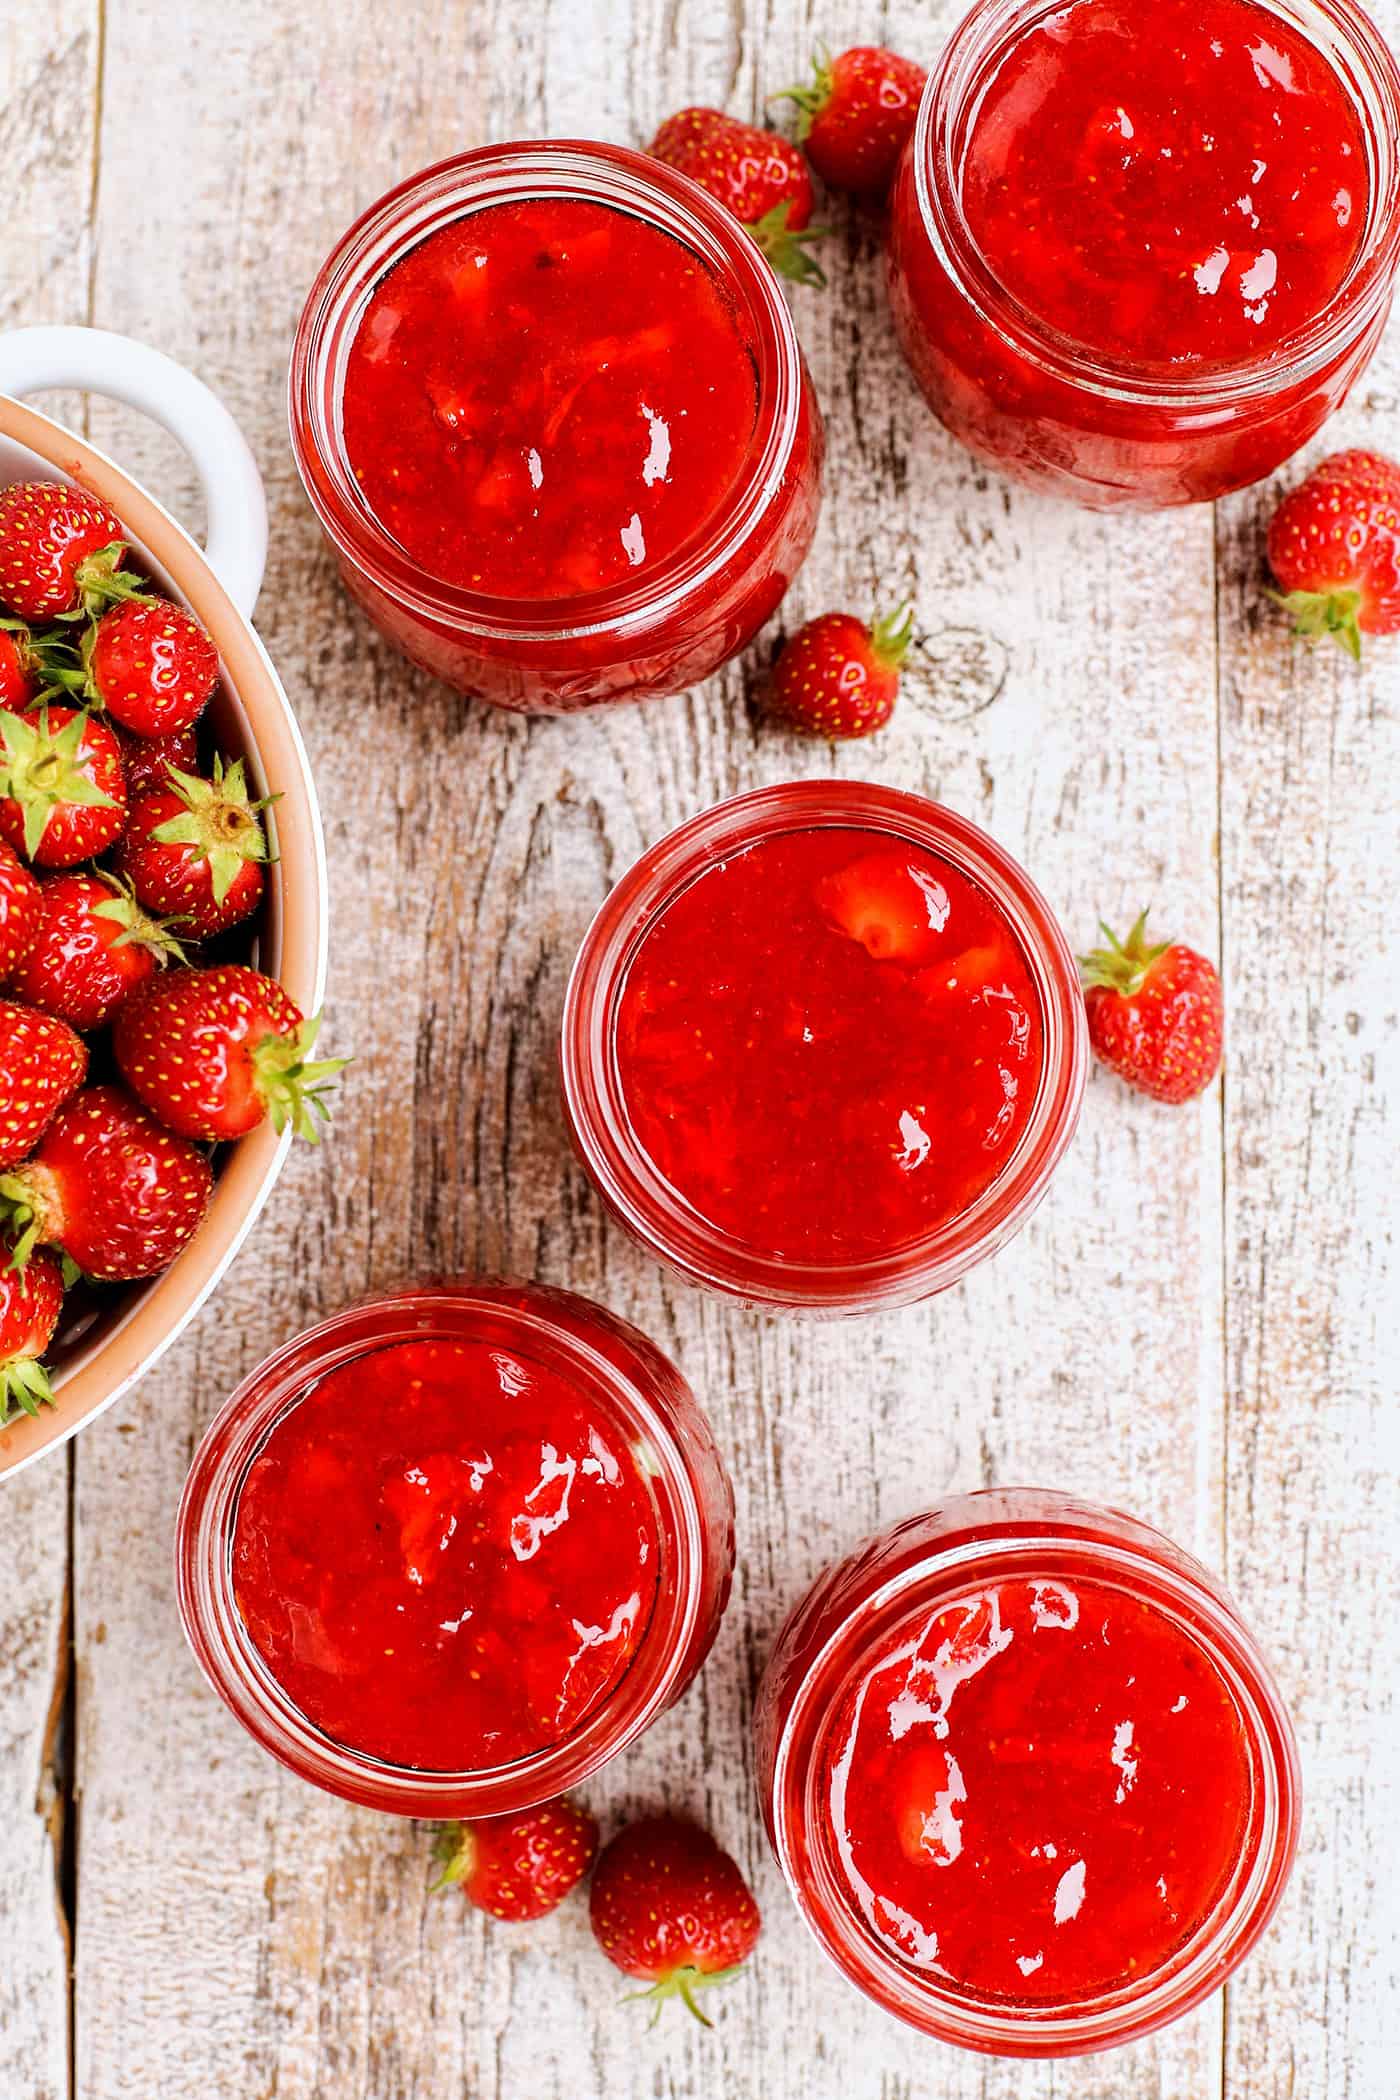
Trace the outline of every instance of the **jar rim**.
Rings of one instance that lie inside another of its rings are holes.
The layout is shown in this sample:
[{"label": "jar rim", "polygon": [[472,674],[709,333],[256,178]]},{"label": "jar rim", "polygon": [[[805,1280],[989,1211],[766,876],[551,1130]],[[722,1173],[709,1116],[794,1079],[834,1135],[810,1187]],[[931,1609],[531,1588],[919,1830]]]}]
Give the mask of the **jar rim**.
[{"label": "jar rim", "polygon": [[[1256,0],[1256,4],[1291,20],[1328,59],[1353,101],[1367,138],[1372,167],[1367,232],[1344,282],[1314,320],[1257,355],[1167,374],[1160,368],[1104,358],[1042,320],[1003,286],[979,250],[962,209],[955,140],[965,145],[970,108],[988,84],[1013,37],[1061,0],[976,0],[953,33],[922,95],[910,150],[916,200],[923,229],[948,280],[957,285],[979,320],[1013,354],[1064,383],[1126,406],[1182,411],[1223,407],[1249,400],[1265,383],[1269,390],[1304,383],[1329,367],[1383,315],[1400,261],[1400,68],[1383,37],[1355,0]],[[1338,63],[1342,50],[1354,68],[1355,80]]]},{"label": "jar rim", "polygon": [[[648,849],[609,894],[583,937],[566,989],[561,1036],[561,1077],[566,1112],[583,1162],[611,1208],[649,1249],[691,1281],[761,1304],[799,1311],[859,1312],[920,1299],[950,1285],[1019,1229],[1041,1198],[1074,1133],[1087,1080],[1088,1044],[1077,967],[1059,922],[1026,871],[979,826],[927,798],[869,782],[824,779],[788,782],[747,792],[701,811]],[[1031,971],[1040,1002],[1044,1044],[1036,1106],[1000,1174],[967,1211],[891,1251],[830,1264],[764,1254],[703,1218],[665,1179],[631,1129],[615,1053],[617,1005],[630,966],[651,928],[683,888],[717,859],[782,832],[849,827],[896,836],[949,860],[991,898],[1005,917]]]},{"label": "jar rim", "polygon": [[[539,139],[478,148],[437,161],[384,193],[348,227],[323,262],[298,318],[289,367],[288,404],[292,451],[307,497],[339,556],[413,614],[505,642],[559,642],[649,625],[672,614],[731,562],[762,521],[795,453],[803,422],[803,366],[795,325],[778,279],[746,228],[696,181],[648,155],[601,141]],[[741,303],[753,330],[757,400],[754,431],[745,467],[698,535],[641,577],[558,600],[519,599],[466,589],[424,571],[380,523],[361,495],[346,453],[341,412],[346,360],[368,300],[388,270],[434,231],[494,204],[543,196],[580,198],[625,211],[688,245]]]},{"label": "jar rim", "polygon": [[[363,1298],[291,1337],[250,1372],[223,1404],[198,1445],[183,1490],[175,1527],[176,1598],[187,1638],[207,1682],[262,1747],[300,1776],[344,1798],[391,1813],[432,1817],[517,1812],[577,1785],[642,1733],[667,1706],[684,1683],[687,1655],[705,1608],[705,1515],[689,1468],[684,1435],[646,1390],[655,1358],[699,1408],[676,1367],[630,1324],[574,1293],[533,1284],[475,1279],[428,1279]],[[542,1354],[552,1353],[628,1435],[647,1440],[650,1486],[657,1497],[658,1588],[645,1633],[624,1673],[568,1735],[509,1765],[456,1771],[401,1766],[341,1742],[313,1723],[289,1697],[249,1635],[233,1593],[232,1550],[240,1496],[249,1469],[273,1428],[332,1370],[413,1339],[463,1339],[482,1318],[500,1321]],[[600,1321],[627,1361],[627,1368],[551,1314],[572,1307],[591,1326]]]},{"label": "jar rim", "polygon": [[[1229,1597],[1194,1558],[1138,1519],[1122,1519],[1127,1533],[1112,1541],[1091,1536],[1068,1513],[1113,1522],[1119,1513],[1015,1488],[987,1491],[996,1500],[1034,1494],[1041,1503],[1063,1500],[1068,1518],[1002,1524],[981,1538],[960,1535],[902,1566],[841,1614],[791,1690],[773,1756],[770,1817],[774,1851],[804,1922],[822,1950],[849,1979],[922,2031],[965,2048],[1017,2056],[1084,2054],[1134,2040],[1183,2015],[1226,1980],[1263,1934],[1282,1896],[1298,1845],[1300,1776],[1292,1725],[1267,1663]],[[816,1792],[822,1749],[846,1690],[869,1665],[872,1647],[906,1617],[973,1583],[1046,1571],[1048,1580],[1088,1561],[1091,1572],[1172,1618],[1215,1667],[1238,1711],[1258,1792],[1235,1872],[1192,1938],[1139,1982],[1108,1989],[1072,2008],[1019,2006],[957,1990],[902,1962],[860,1916],[854,1897],[819,1841],[826,1824]],[[858,1628],[860,1653],[842,1659]],[[1152,1555],[1154,1539],[1170,1552],[1170,1561]],[[818,1842],[797,1843],[804,1829],[818,1832]]]}]

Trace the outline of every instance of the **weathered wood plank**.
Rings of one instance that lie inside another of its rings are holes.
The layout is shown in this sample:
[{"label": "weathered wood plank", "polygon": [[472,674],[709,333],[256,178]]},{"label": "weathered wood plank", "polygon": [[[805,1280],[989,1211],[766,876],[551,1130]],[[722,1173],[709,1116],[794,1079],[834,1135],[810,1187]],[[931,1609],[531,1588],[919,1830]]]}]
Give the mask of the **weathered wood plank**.
[{"label": "weathered wood plank", "polygon": [[[116,227],[139,196],[181,195],[138,253],[104,241],[98,313],[198,362],[248,420],[273,492],[274,566],[261,623],[304,717],[326,802],[336,899],[331,1004],[337,1045],[359,1050],[335,1141],[295,1164],[211,1316],[132,1404],[79,1446],[80,1589],[93,1637],[82,1642],[83,1915],[79,1955],[78,2082],[86,2100],[228,2088],[253,2095],[500,2096],[782,2091],[800,2063],[824,2091],[873,2096],[925,2089],[936,2054],[831,1984],[765,1861],[747,1786],[750,1688],[780,1613],[825,1557],[920,1496],[986,1478],[1049,1478],[1130,1503],[1211,1547],[1219,1535],[1219,1112],[1208,1102],[1159,1156],[1156,1124],[1109,1086],[1094,1088],[1084,1137],[1047,1209],[995,1269],[932,1308],[846,1328],[805,1329],[742,1317],[671,1286],[610,1230],[562,1149],[552,1041],[572,947],[608,884],[647,841],[701,803],[758,781],[827,768],[829,755],[754,726],[738,669],[689,699],[586,721],[524,725],[465,708],[402,668],[345,608],[294,489],[281,429],[280,370],[301,287],[349,213],[411,167],[483,136],[575,131],[641,141],[667,107],[698,97],[751,105],[760,41],[768,86],[796,76],[807,56],[801,19],[605,1],[569,16],[444,9],[411,49],[327,6],[291,25],[273,4],[190,10],[178,45],[146,36],[154,11],[120,0],[111,9],[102,224]],[[594,1291],[667,1341],[709,1403],[737,1471],[743,1558],[735,1605],[700,1689],[589,1796],[605,1812],[673,1799],[706,1814],[754,1873],[771,1920],[762,1963],[728,2003],[716,2034],[640,2034],[618,2014],[578,1906],[520,1936],[425,1900],[422,1838],[316,1797],[262,1763],[201,1689],[179,1643],[166,1573],[170,1522],[192,1439],[229,1383],[280,1333],[364,1286],[435,1264],[515,1268]],[[1210,527],[1204,516],[1108,528],[1005,495],[928,429],[887,337],[868,236],[839,243],[830,299],[802,301],[799,319],[831,419],[834,488],[820,547],[789,615],[917,584],[928,635],[926,671],[896,733],[839,766],[947,795],[1024,854],[1080,932],[1149,891],[1203,937],[1216,919]],[[1044,2076],[936,2052],[938,2084],[957,2097],[1050,2090],[1084,2100],[1193,2099],[1218,2085],[1218,2014],[1209,2012],[1151,2048]],[[167,140],[152,142],[131,115],[138,49],[144,96],[174,114]],[[933,37],[912,9],[893,28],[927,48]],[[1171,611],[1152,610],[1162,571],[1179,580]],[[166,456],[105,418],[162,475]],[[1085,1306],[1084,1276],[1103,1276],[1106,1304]]]},{"label": "weathered wood plank", "polygon": [[[69,2092],[69,1947],[60,1877],[68,1832],[59,1739],[67,1665],[69,1466],[66,1454],[11,1484],[0,1502],[0,1545],[6,1577],[0,1601],[0,1797],[6,1805],[0,1835],[0,2091],[33,2100],[58,2100]],[[7,10],[0,19],[0,163],[5,169],[6,255],[0,279],[0,328],[86,315],[91,249],[90,199],[96,94],[97,10],[94,0],[56,0],[52,8]],[[81,404],[59,402],[58,412],[81,413]]]},{"label": "weathered wood plank", "polygon": [[[1262,2100],[1317,2093],[1336,2100],[1374,2100],[1395,2090],[1400,2052],[1400,1893],[1394,1869],[1400,1818],[1400,1744],[1392,1717],[1400,1670],[1400,1563],[1396,1543],[1400,1464],[1395,1408],[1400,1346],[1400,1271],[1395,1242],[1395,1162],[1400,1080],[1395,874],[1400,825],[1400,662],[1391,646],[1372,646],[1360,671],[1333,649],[1305,650],[1261,596],[1263,531],[1277,491],[1266,486],[1222,508],[1221,627],[1225,959],[1232,996],[1226,1085],[1227,1495],[1232,1582],[1273,1649],[1298,1722],[1308,1793],[1300,1865],[1282,1917],[1230,1999],[1227,2092]],[[1358,394],[1307,457],[1352,444],[1400,450],[1400,344],[1394,328]],[[1384,0],[1373,11],[1392,41],[1400,40],[1400,5]],[[1302,463],[1279,476],[1279,487],[1301,477]]]}]

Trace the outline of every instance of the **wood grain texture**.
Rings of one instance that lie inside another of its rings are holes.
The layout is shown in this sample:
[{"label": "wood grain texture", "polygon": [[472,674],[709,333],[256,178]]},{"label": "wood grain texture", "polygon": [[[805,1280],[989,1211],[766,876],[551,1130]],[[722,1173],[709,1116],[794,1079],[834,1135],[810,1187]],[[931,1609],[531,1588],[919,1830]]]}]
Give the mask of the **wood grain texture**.
[{"label": "wood grain texture", "polygon": [[[871,229],[836,209],[830,292],[795,304],[832,440],[827,505],[816,551],[780,619],[917,592],[923,636],[906,703],[887,737],[836,754],[762,728],[755,701],[778,627],[741,663],[684,699],[528,725],[463,704],[403,666],[345,604],[290,469],[281,404],[286,349],[304,287],[342,225],[391,182],[461,145],[552,132],[643,143],[667,109],[700,100],[755,114],[763,92],[802,74],[815,26],[837,46],[875,32],[929,56],[959,8],[901,5],[880,16],[696,0],[436,5],[401,35],[372,11],[249,0],[240,8],[108,0],[95,222],[47,200],[51,171],[31,156],[20,181],[94,261],[91,315],[193,363],[243,419],[270,486],[273,560],[258,620],[305,728],[325,807],[334,896],[327,1045],[357,1053],[333,1140],[296,1158],[212,1309],[139,1390],[75,1445],[78,1872],[75,2090],[82,2100],[587,2100],[809,2093],[817,2100],[1286,2100],[1393,2100],[1396,1915],[1372,1865],[1397,1824],[1396,1774],[1372,1757],[1367,1707],[1395,1690],[1394,1447],[1381,1434],[1396,1333],[1388,1190],[1365,1175],[1395,1141],[1395,1009],[1382,909],[1396,813],[1373,747],[1394,730],[1395,682],[1294,656],[1258,612],[1258,497],[1209,513],[1104,522],[1010,491],[945,440],[918,404],[888,334]],[[619,2012],[580,1906],[513,1934],[426,1893],[426,1833],[330,1802],[270,1766],[205,1691],[179,1637],[168,1568],[173,1513],[194,1442],[228,1389],[278,1339],[360,1291],[432,1267],[511,1270],[590,1291],[655,1334],[705,1398],[736,1475],[741,1560],[733,1607],[699,1686],[587,1795],[602,1816],[674,1802],[708,1819],[753,1875],[769,1921],[761,1955],[714,2030],[642,2032]],[[1026,861],[1078,940],[1150,899],[1161,922],[1212,948],[1222,923],[1233,992],[1229,1085],[1175,1118],[1096,1079],[1078,1140],[1041,1212],[998,1261],[939,1302],[873,1321],[816,1327],[740,1314],[667,1280],[607,1223],[564,1147],[553,1065],[558,1016],[571,955],[598,900],[644,845],[699,806],[743,787],[836,768],[946,798]],[[1061,2067],[992,2064],[926,2045],[840,1987],[806,1939],[762,1848],[746,1760],[751,1693],[779,1617],[820,1565],[865,1531],[954,1487],[1024,1479],[1127,1504],[1231,1568],[1299,1697],[1314,1788],[1304,1867],[1275,1934],[1229,1996],[1150,2045]],[[92,434],[190,517],[195,492],[169,445],[124,414],[94,405]],[[18,1712],[34,1765],[51,1677],[16,1674],[0,1647],[1,1746]],[[54,1465],[3,1506],[37,1549],[64,1494]],[[61,2070],[67,2023],[50,1951],[29,2027]],[[29,1865],[8,1943],[53,1920],[52,1877]],[[78,273],[44,281],[54,318],[87,316]],[[62,1591],[39,1559],[49,1626]]]},{"label": "wood grain texture", "polygon": [[[0,1908],[0,2095],[26,2100],[60,2100],[69,2093],[69,1946],[62,1880],[66,1842],[62,1726],[68,1655],[70,1456],[65,1452],[13,1485],[0,1502],[0,1552],[6,1576],[0,1594]],[[0,8],[0,146],[6,231],[0,278],[0,329],[38,322],[86,318],[91,257],[90,214],[99,49],[97,0],[58,0],[43,9]],[[81,419],[83,403],[58,399],[54,412]]]}]

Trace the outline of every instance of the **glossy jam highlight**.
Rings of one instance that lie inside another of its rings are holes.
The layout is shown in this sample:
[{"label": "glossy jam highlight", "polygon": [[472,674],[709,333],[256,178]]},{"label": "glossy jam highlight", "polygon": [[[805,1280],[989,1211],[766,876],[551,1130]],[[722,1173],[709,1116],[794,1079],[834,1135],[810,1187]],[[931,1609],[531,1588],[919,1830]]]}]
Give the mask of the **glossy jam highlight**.
[{"label": "glossy jam highlight", "polygon": [[362,1754],[426,1771],[480,1771],[511,1764],[567,1737],[619,1682],[650,1621],[658,1580],[658,1523],[650,1494],[627,1442],[568,1378],[510,1348],[429,1338],[378,1349],[330,1372],[275,1424],[249,1468],[238,1504],[231,1551],[235,1602],[254,1646],[289,1698],[324,1734]]},{"label": "glossy jam highlight", "polygon": [[374,290],[348,357],[344,390],[344,444],[365,500],[383,527],[433,576],[473,591],[514,600],[564,599],[645,577],[698,538],[732,491],[749,458],[758,410],[755,355],[738,310],[714,276],[682,242],[627,213],[581,198],[545,197],[485,207],[431,234],[391,269]]},{"label": "glossy jam highlight", "polygon": [[766,1253],[831,1264],[900,1248],[963,1213],[994,1182],[1013,1153],[1035,1100],[1042,1062],[1042,1022],[1029,966],[1001,911],[974,882],[938,855],[885,834],[834,825],[771,835],[709,866],[659,914],[630,965],[619,1003],[616,1056],[626,1112],[637,1140],[666,1181],[713,1227]]},{"label": "glossy jam highlight", "polygon": [[963,204],[970,232],[999,282],[1039,320],[1109,359],[1131,365],[1223,364],[1254,357],[1302,329],[1330,305],[1355,261],[1367,218],[1369,189],[1366,143],[1356,108],[1329,61],[1290,24],[1251,0],[1152,0],[1080,0],[1043,18],[1015,43],[987,88],[972,128],[963,179]]},{"label": "glossy jam highlight", "polygon": [[1252,1809],[1250,1756],[1236,1702],[1214,1663],[1178,1623],[1155,1607],[1093,1579],[995,1581],[908,1619],[854,1684],[829,1727],[820,1780],[841,1872],[867,1928],[905,1965],[979,1997],[1038,2007],[1086,2000],[1141,1982],[1198,1934],[1227,1887],[1246,1842]]}]

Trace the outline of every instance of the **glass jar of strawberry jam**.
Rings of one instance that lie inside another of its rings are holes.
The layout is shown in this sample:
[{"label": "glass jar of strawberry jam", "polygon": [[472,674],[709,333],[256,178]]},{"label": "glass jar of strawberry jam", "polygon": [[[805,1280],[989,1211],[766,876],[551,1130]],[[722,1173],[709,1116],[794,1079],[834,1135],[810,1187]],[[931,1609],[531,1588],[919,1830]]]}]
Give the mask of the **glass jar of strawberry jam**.
[{"label": "glass jar of strawberry jam", "polygon": [[888,267],[895,318],[912,369],[936,414],[971,449],[1015,476],[1092,506],[1155,507],[1211,499],[1267,475],[1312,435],[1369,362],[1388,314],[1400,249],[1400,76],[1383,38],[1352,0],[1091,0],[979,0],[953,36],[926,93],[893,198]]},{"label": "glass jar of strawberry jam", "polygon": [[1126,2042],[1178,2017],[1224,1983],[1263,1932],[1282,1894],[1297,1842],[1300,1773],[1291,1725],[1264,1659],[1225,1592],[1193,1558],[1144,1523],[1058,1494],[1030,1489],[976,1492],[897,1525],[823,1574],[781,1630],[756,1701],[757,1778],[770,1838],[799,1910],[825,1952],[860,1989],[906,2022],[942,2040],[1005,2056],[1072,2056]]},{"label": "glass jar of strawberry jam", "polygon": [[1073,1133],[1085,1084],[1086,1035],[1075,963],[1053,914],[1025,873],[978,827],[927,800],[871,784],[815,780],[764,789],[708,809],[647,851],[606,900],[584,940],[567,989],[562,1036],[563,1097],[579,1155],[610,1208],[648,1250],[692,1281],[761,1305],[850,1314],[921,1298],[949,1285],[1011,1236],[1041,1197]]},{"label": "glass jar of strawberry jam", "polygon": [[679,1372],[640,1333],[589,1301],[565,1292],[508,1283],[429,1281],[351,1306],[282,1346],[235,1391],[198,1448],[177,1521],[177,1582],[186,1633],[211,1684],[257,1741],[301,1776],[345,1798],[393,1813],[429,1817],[513,1813],[576,1784],[635,1738],[688,1687],[712,1644],[729,1594],[734,1552],[732,1490],[707,1422]]},{"label": "glass jar of strawberry jam", "polygon": [[375,623],[415,661],[461,690],[519,712],[557,712],[685,689],[736,654],[777,607],[809,548],[817,517],[824,437],[785,296],[746,228],[690,179],[646,156],[596,142],[540,141],[469,152],[412,177],[372,206],[335,247],[308,296],[296,334],[290,374],[291,431],[298,469],[350,589]]}]

